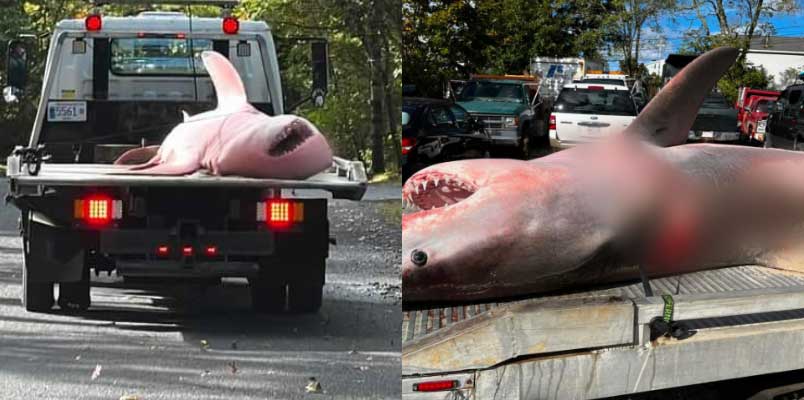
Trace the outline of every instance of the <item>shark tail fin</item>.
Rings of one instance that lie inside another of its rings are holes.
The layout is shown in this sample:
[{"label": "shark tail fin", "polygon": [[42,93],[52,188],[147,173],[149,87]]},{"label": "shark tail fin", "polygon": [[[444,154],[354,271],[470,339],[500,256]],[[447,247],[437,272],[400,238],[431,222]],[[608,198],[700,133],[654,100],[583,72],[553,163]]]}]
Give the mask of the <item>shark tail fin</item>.
[{"label": "shark tail fin", "polygon": [[247,104],[247,95],[242,81],[237,71],[228,59],[219,53],[212,51],[204,51],[201,56],[205,67],[211,78],[215,89],[218,103],[217,110],[234,110],[241,109],[244,104]]},{"label": "shark tail fin", "polygon": [[626,130],[627,134],[637,135],[660,146],[672,146],[685,143],[698,111],[704,99],[720,78],[736,60],[739,50],[731,47],[722,47],[710,51],[698,57],[688,65],[677,75],[652,99],[648,105],[630,125]]}]

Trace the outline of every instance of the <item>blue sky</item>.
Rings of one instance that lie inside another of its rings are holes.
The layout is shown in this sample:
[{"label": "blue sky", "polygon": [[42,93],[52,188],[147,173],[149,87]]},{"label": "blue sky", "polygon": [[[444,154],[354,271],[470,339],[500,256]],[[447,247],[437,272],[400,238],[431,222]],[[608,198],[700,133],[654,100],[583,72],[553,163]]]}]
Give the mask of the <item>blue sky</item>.
[{"label": "blue sky", "polygon": [[[640,62],[645,63],[659,59],[664,59],[669,54],[677,51],[683,41],[683,32],[691,28],[700,28],[700,22],[692,11],[681,13],[675,13],[673,17],[667,16],[658,21],[662,32],[643,31],[643,39],[640,52]],[[799,0],[799,10],[794,14],[777,15],[769,19],[765,18],[759,22],[770,22],[776,29],[778,36],[797,37],[804,37],[804,2]],[[717,21],[713,15],[706,19],[711,31],[716,32],[719,28]],[[609,61],[609,69],[619,69],[618,65],[614,58],[621,58],[614,55]]]}]

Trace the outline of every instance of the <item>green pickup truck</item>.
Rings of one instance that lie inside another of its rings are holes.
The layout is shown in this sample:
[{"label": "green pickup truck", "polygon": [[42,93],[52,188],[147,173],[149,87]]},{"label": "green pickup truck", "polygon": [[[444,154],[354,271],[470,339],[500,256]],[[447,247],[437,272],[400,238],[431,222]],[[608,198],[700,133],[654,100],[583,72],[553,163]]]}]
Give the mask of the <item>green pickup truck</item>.
[{"label": "green pickup truck", "polygon": [[539,82],[536,77],[525,75],[471,75],[468,81],[451,81],[451,87],[454,100],[482,123],[487,133],[491,136],[493,145],[516,148],[523,158],[530,158],[530,152],[534,145],[546,138],[545,122],[548,108],[539,93]]}]

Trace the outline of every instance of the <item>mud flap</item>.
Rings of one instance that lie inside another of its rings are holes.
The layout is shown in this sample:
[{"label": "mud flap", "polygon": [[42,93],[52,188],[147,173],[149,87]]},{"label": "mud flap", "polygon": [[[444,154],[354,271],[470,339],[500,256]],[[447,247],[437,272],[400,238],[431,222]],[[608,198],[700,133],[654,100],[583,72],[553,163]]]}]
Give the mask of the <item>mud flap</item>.
[{"label": "mud flap", "polygon": [[29,240],[29,244],[26,265],[31,282],[73,282],[81,280],[84,266],[84,250],[82,244],[82,236],[73,230],[61,228],[47,223],[36,215],[30,222],[27,233]]}]

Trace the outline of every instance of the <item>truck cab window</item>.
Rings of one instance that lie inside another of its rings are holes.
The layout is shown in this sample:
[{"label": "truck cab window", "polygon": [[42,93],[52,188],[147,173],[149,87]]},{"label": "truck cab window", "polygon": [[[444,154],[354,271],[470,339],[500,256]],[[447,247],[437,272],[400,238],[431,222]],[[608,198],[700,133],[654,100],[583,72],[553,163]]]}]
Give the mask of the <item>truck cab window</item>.
[{"label": "truck cab window", "polygon": [[212,49],[212,40],[198,39],[192,40],[176,38],[121,38],[111,40],[111,54],[112,60],[110,68],[113,73],[119,75],[178,75],[182,76],[207,75],[200,57],[201,52]]}]

